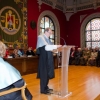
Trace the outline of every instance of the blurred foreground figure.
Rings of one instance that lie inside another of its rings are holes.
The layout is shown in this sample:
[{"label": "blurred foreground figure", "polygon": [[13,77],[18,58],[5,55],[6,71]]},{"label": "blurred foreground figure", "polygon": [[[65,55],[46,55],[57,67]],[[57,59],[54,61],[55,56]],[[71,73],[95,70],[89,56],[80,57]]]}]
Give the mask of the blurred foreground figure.
[{"label": "blurred foreground figure", "polygon": [[[18,70],[16,69],[11,65],[5,61],[3,60],[3,56],[4,57],[6,52],[6,48],[5,44],[0,41],[0,92],[8,90],[12,88],[19,88],[23,86],[24,86],[25,83],[20,74]],[[23,100],[21,95],[21,91],[15,91],[17,92],[10,93],[3,96],[0,96],[0,100]],[[27,88],[25,89],[25,93],[27,100],[32,100],[32,96]]]}]

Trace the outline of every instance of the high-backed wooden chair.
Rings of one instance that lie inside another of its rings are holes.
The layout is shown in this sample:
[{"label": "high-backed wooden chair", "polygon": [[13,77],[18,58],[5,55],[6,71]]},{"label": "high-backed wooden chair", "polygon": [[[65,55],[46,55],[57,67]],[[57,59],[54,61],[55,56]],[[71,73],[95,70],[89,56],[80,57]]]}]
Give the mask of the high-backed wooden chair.
[{"label": "high-backed wooden chair", "polygon": [[16,91],[21,90],[21,95],[23,99],[23,100],[27,100],[25,94],[26,83],[25,85],[19,88],[14,88],[1,92],[0,91],[0,96],[2,96]]}]

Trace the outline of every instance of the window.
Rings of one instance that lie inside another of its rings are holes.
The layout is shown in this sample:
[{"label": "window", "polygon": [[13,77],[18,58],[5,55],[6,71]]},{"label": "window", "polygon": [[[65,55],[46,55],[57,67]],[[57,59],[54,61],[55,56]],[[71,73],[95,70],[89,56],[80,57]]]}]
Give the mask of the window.
[{"label": "window", "polygon": [[40,24],[40,34],[43,34],[45,29],[45,28],[50,27],[51,28],[53,33],[50,37],[51,42],[54,44],[55,44],[55,28],[54,24],[52,20],[49,16],[45,16],[41,19]]},{"label": "window", "polygon": [[91,48],[100,47],[100,18],[94,18],[96,19],[92,19],[91,22],[90,20],[86,26],[85,32],[86,34],[85,33],[86,37],[85,35],[86,38],[86,42],[85,40],[86,47],[90,48],[91,46]]}]

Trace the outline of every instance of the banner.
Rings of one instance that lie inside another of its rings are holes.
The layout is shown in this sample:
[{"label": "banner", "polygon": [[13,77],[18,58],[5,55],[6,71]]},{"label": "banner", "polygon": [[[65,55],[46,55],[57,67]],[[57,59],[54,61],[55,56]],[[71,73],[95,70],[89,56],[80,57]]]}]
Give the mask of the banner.
[{"label": "banner", "polygon": [[4,42],[8,47],[15,47],[17,45],[20,47],[26,47],[27,45],[27,0],[0,0],[0,40]]}]

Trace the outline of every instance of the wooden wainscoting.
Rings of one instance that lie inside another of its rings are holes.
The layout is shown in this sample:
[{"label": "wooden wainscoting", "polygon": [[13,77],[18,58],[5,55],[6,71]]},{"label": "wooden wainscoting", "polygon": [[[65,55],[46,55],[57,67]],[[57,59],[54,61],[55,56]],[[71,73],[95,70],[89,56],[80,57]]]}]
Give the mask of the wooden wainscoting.
[{"label": "wooden wainscoting", "polygon": [[[37,71],[37,70],[39,58],[38,56],[34,56],[32,57],[26,57],[12,58],[6,58],[6,61],[16,68],[18,71],[19,69],[19,71],[21,74],[22,75],[30,74],[38,72]],[[56,69],[57,67],[57,58],[58,57],[54,56],[54,63]]]}]

